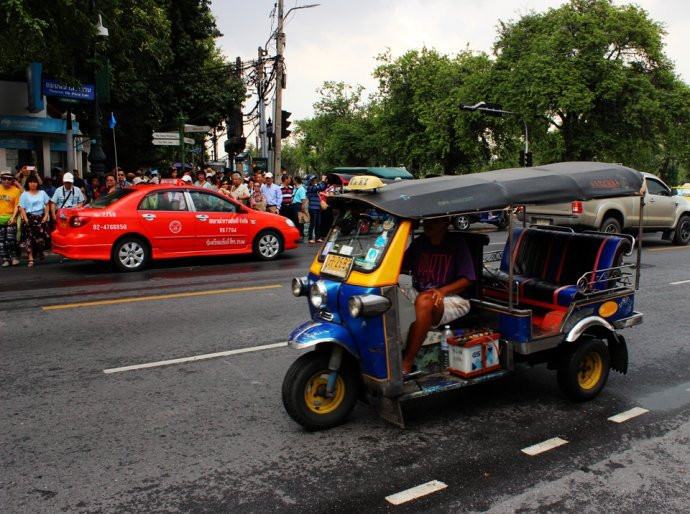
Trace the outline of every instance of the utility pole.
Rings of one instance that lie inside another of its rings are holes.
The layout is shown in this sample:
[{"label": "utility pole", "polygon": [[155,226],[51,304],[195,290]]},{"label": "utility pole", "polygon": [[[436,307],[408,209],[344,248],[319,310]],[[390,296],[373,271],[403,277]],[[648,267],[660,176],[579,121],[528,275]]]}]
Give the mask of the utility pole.
[{"label": "utility pole", "polygon": [[278,0],[278,23],[276,33],[276,45],[277,49],[276,62],[275,106],[273,120],[275,138],[273,150],[274,152],[274,159],[273,172],[275,176],[280,172],[281,164],[281,140],[280,136],[281,132],[282,90],[284,86],[284,77],[283,56],[285,40],[285,36],[283,32],[283,24],[284,20],[283,11],[283,0]]},{"label": "utility pole", "polygon": [[264,55],[264,51],[262,47],[258,47],[257,76],[258,112],[259,110],[259,134],[261,153],[262,158],[268,158],[268,152],[267,135],[265,115],[264,84],[264,63],[263,59]]}]

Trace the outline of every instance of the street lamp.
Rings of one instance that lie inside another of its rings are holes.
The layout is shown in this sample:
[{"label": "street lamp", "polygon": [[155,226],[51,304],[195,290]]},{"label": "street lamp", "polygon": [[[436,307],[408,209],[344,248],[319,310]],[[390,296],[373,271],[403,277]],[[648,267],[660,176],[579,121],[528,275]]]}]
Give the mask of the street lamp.
[{"label": "street lamp", "polygon": [[[503,110],[501,104],[489,103],[481,101],[473,105],[461,105],[461,110],[474,111],[479,111],[491,116],[501,116],[504,114],[519,114],[511,111]],[[523,118],[523,122],[525,134],[524,139],[525,143],[524,150],[524,160],[520,163],[524,166],[531,166],[531,156],[529,152],[528,127],[525,120]]]},{"label": "street lamp", "polygon": [[[88,158],[91,165],[90,168],[92,173],[103,175],[108,170],[105,163],[107,159],[102,147],[100,116],[98,94],[95,87],[94,88],[93,112],[89,130],[92,141]],[[103,27],[101,15],[99,13],[96,26],[98,38],[105,38],[109,36],[108,28]],[[98,41],[94,45],[94,61],[98,62],[98,58],[97,47]],[[97,83],[97,77],[98,69],[94,69],[94,85]],[[91,7],[95,10],[93,2]]]}]

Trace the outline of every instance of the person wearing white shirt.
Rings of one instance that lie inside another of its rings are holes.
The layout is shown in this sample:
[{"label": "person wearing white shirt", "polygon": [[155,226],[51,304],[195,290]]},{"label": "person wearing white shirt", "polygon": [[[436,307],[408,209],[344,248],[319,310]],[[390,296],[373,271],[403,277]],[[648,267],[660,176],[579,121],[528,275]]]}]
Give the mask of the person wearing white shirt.
[{"label": "person wearing white shirt", "polygon": [[273,183],[273,174],[269,172],[265,176],[265,182],[261,187],[261,191],[265,196],[267,204],[267,211],[273,213],[278,214],[283,198],[281,188]]},{"label": "person wearing white shirt", "polygon": [[85,202],[85,198],[82,192],[79,188],[74,187],[74,177],[72,173],[66,172],[63,177],[63,185],[57,188],[51,199],[50,210],[54,219],[56,219],[56,210],[64,208],[78,208],[83,206]]}]

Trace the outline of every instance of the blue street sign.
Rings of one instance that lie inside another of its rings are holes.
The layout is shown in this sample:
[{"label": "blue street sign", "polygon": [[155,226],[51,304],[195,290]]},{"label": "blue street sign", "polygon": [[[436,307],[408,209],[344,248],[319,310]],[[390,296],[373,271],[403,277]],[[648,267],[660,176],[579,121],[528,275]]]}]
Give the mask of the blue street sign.
[{"label": "blue street sign", "polygon": [[201,152],[201,148],[194,148],[190,150],[192,153],[197,153]]},{"label": "blue street sign", "polygon": [[93,101],[95,96],[95,89],[94,85],[87,84],[83,84],[78,87],[75,87],[59,83],[58,81],[45,79],[43,82],[43,95],[71,99]]}]

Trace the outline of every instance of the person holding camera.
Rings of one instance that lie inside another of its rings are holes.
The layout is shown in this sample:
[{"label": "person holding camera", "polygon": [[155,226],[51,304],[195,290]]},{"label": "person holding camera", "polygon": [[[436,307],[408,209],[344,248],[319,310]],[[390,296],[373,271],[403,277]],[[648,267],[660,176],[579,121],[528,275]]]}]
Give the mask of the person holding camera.
[{"label": "person holding camera", "polygon": [[37,179],[39,187],[43,184],[40,176],[38,175],[36,166],[32,165],[26,165],[22,166],[15,176],[21,187],[25,188],[28,177],[34,177]]}]

